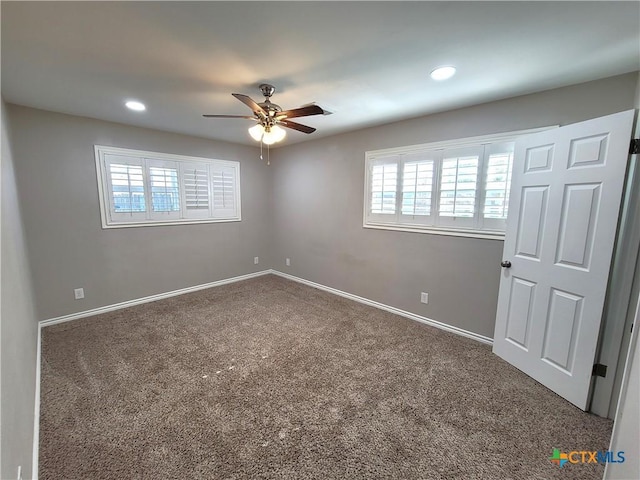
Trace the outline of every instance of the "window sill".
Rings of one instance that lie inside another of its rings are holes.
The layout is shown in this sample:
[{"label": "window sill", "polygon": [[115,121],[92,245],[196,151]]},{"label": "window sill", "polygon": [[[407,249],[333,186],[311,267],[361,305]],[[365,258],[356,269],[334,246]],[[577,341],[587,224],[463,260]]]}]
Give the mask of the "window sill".
[{"label": "window sill", "polygon": [[240,222],[242,218],[232,218],[228,219],[213,219],[191,220],[158,221],[151,221],[141,222],[102,224],[103,229],[127,228],[136,227],[143,227],[166,226],[179,225],[202,224],[213,223],[236,222]]},{"label": "window sill", "polygon": [[440,235],[450,236],[465,237],[496,240],[504,241],[505,233],[500,231],[481,231],[469,229],[457,229],[430,227],[423,227],[407,225],[394,225],[370,223],[366,223],[362,225],[365,228],[386,230]]}]

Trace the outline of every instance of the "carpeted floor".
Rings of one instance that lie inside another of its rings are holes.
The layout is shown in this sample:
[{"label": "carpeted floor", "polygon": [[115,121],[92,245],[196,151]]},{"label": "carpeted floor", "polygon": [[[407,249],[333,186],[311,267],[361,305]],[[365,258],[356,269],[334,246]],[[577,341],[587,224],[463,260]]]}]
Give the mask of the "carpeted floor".
[{"label": "carpeted floor", "polygon": [[601,479],[604,468],[596,464],[555,466],[549,459],[555,447],[563,451],[608,449],[611,421],[584,413],[492,354],[488,346],[296,283],[273,276],[266,276],[50,327],[43,329],[40,440],[40,479],[514,479]]}]

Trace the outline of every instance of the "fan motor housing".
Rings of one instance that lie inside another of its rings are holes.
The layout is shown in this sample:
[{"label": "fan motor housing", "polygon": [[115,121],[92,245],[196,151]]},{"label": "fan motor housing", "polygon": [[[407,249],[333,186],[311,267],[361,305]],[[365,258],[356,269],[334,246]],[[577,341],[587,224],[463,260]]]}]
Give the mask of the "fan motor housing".
[{"label": "fan motor housing", "polygon": [[282,108],[278,105],[271,102],[270,98],[275,91],[275,87],[270,84],[260,84],[259,88],[264,96],[266,101],[257,104],[261,107],[269,114],[269,117],[273,117],[277,113],[282,111]]}]

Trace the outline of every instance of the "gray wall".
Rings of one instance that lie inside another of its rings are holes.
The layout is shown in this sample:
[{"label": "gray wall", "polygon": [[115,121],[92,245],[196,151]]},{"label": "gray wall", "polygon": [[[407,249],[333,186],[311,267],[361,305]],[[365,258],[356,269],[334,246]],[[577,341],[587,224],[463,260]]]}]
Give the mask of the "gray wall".
[{"label": "gray wall", "polygon": [[1,399],[0,403],[1,453],[0,479],[16,479],[19,464],[23,469],[23,479],[31,478],[31,471],[36,373],[37,327],[33,298],[31,280],[14,174],[14,164],[4,101],[1,101],[1,157],[0,176],[2,180],[0,197],[1,207],[0,218],[1,242],[0,300],[1,306],[0,313]]},{"label": "gray wall", "polygon": [[[637,73],[612,78],[437,114],[295,145],[281,147],[272,153],[274,230],[274,268],[316,282],[352,293],[493,338],[503,241],[365,229],[362,225],[365,151],[558,124],[563,125],[633,108]],[[419,303],[420,291],[429,292],[429,305]],[[285,257],[291,258],[291,267],[285,267]]]},{"label": "gray wall", "polygon": [[[271,248],[264,234],[270,230],[270,212],[268,203],[270,169],[259,160],[257,148],[134,127],[91,119],[8,105],[8,111],[13,127],[12,139],[18,189],[20,196],[29,256],[32,265],[38,319],[45,319],[258,271],[270,267]],[[101,229],[94,152],[94,144],[239,161],[241,166],[242,222],[111,229]],[[85,299],[74,301],[73,288],[85,288]],[[260,265],[253,265],[254,256],[260,256]]]}]

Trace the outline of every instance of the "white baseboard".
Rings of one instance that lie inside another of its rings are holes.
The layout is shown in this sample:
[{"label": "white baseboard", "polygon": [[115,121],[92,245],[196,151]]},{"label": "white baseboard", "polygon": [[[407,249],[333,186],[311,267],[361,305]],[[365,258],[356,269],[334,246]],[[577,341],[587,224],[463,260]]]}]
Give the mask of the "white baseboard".
[{"label": "white baseboard", "polygon": [[404,317],[428,325],[468,338],[478,341],[485,344],[492,345],[494,339],[457,327],[453,326],[422,316],[406,311],[362,297],[330,287],[275,270],[270,270],[272,274],[294,281],[337,295]]},{"label": "white baseboard", "polygon": [[38,480],[39,442],[39,430],[40,408],[40,399],[41,359],[41,332],[42,326],[38,324],[37,347],[36,380],[35,390],[34,413],[33,445],[32,460],[32,468],[31,479]]},{"label": "white baseboard", "polygon": [[[269,274],[273,274],[300,283],[337,295],[422,323],[490,345],[494,344],[493,339],[476,333],[394,307],[363,297],[320,284],[273,269],[262,271],[221,280],[127,301],[40,321],[39,326],[40,328],[100,314],[129,307],[218,286],[241,281]],[[37,370],[38,376],[40,371],[40,330],[38,336],[38,359]],[[37,387],[39,390],[39,380]]]},{"label": "white baseboard", "polygon": [[133,306],[151,302],[201,290],[249,279],[265,275],[270,274],[271,270],[262,271],[230,278],[198,285],[163,293],[131,300],[71,314],[44,320],[39,322],[40,327],[44,327],[109,312]]}]

